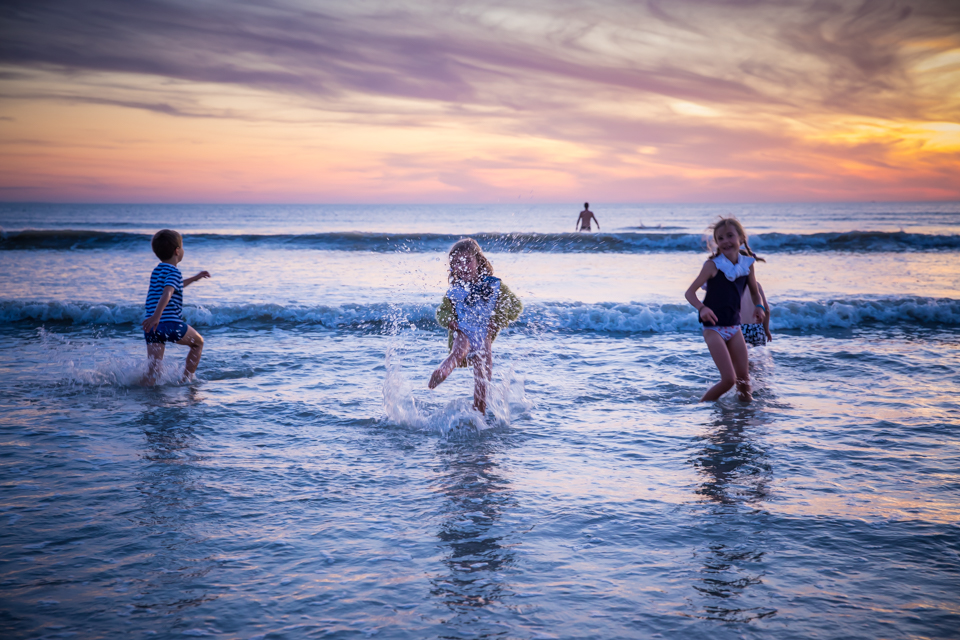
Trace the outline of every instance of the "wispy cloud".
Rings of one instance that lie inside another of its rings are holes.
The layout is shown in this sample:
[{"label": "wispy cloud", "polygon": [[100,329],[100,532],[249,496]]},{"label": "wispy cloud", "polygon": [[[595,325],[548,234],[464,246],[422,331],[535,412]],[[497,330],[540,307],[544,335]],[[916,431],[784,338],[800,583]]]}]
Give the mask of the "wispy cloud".
[{"label": "wispy cloud", "polygon": [[[804,185],[807,175],[825,175],[824,159],[833,159],[852,175],[907,171],[899,138],[881,125],[868,142],[860,122],[960,122],[960,14],[950,0],[925,0],[908,4],[891,0],[786,2],[779,0],[602,1],[589,4],[560,0],[511,3],[442,1],[321,3],[276,1],[263,3],[90,0],[80,3],[33,0],[0,6],[0,108],[9,119],[24,102],[139,110],[159,116],[293,126],[313,123],[338,136],[338,148],[391,171],[401,157],[431,172],[436,185],[451,185],[466,197],[478,197],[496,187],[514,188],[484,165],[495,155],[490,146],[508,136],[530,142],[521,154],[530,161],[504,161],[519,172],[558,171],[599,187],[632,171],[674,176],[679,184],[718,189],[715,175],[737,173],[736,181],[748,194],[770,189],[764,173]],[[403,129],[432,129],[424,148],[410,148]],[[439,138],[452,129],[468,148],[440,149]],[[924,176],[941,179],[927,158],[915,166]],[[28,136],[5,123],[0,139]],[[248,137],[237,145],[264,144],[248,129],[236,129]],[[547,149],[563,148],[575,161],[556,160]],[[408,193],[402,187],[381,183],[382,194]],[[382,140],[369,140],[369,127],[382,128]],[[957,161],[940,149],[939,165]],[[451,166],[470,175],[450,176]]]}]

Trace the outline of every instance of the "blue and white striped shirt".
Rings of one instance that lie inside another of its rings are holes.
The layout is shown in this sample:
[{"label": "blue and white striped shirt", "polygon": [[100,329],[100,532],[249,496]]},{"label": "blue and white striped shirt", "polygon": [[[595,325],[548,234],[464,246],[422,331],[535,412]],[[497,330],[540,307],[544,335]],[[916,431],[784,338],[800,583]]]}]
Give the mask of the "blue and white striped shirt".
[{"label": "blue and white striped shirt", "polygon": [[182,303],[183,281],[181,271],[175,266],[162,262],[152,271],[145,309],[145,319],[151,317],[154,312],[166,286],[171,286],[175,289],[172,297],[164,309],[160,318],[160,322],[171,321],[182,322]]}]

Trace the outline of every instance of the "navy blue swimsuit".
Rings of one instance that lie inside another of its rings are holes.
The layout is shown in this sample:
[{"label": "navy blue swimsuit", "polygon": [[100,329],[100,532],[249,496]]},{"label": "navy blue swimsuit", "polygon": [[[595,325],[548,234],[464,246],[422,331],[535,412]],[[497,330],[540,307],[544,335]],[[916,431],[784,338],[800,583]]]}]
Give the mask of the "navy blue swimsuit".
[{"label": "navy blue swimsuit", "polygon": [[707,291],[703,303],[713,311],[717,317],[716,325],[704,323],[705,326],[732,327],[741,324],[740,312],[742,295],[748,280],[748,276],[741,276],[731,282],[722,271],[718,270],[717,274],[707,282]]}]

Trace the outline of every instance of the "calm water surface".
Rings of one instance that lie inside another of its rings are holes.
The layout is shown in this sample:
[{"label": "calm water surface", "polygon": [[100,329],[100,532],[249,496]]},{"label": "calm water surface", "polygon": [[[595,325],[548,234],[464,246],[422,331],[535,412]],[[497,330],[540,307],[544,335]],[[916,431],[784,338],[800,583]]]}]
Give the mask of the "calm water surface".
[{"label": "calm water surface", "polygon": [[[960,203],[718,206],[594,206],[604,232],[585,239],[569,234],[580,207],[248,207],[0,206],[0,364],[5,388],[0,398],[0,629],[5,637],[408,638],[953,638],[960,627],[960,246]],[[750,351],[756,401],[744,406],[731,395],[709,406],[696,400],[718,376],[682,294],[706,257],[698,239],[708,223],[724,211],[739,214],[767,262],[757,270],[773,308],[774,343]],[[481,233],[496,271],[526,302],[525,314],[495,342],[495,388],[484,420],[470,412],[472,380],[465,370],[431,393],[425,382],[445,351],[445,335],[431,319],[445,288],[445,246],[461,234]],[[146,355],[138,325],[153,258],[147,235],[163,226],[187,233],[184,276],[208,268],[214,277],[185,289],[186,317],[207,339],[196,384],[174,385],[186,349],[169,347],[166,383],[149,390],[136,386]]]}]

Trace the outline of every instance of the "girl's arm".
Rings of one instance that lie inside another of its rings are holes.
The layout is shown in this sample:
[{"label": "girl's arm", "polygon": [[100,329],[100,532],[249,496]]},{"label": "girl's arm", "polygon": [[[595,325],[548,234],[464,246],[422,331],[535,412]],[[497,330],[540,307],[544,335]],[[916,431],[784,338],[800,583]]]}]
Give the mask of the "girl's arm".
[{"label": "girl's arm", "polygon": [[456,320],[453,305],[450,299],[445,295],[442,302],[435,315],[437,323],[444,328],[451,328],[450,324]]},{"label": "girl's arm", "polygon": [[750,266],[750,270],[748,278],[748,284],[750,291],[752,300],[755,306],[754,316],[757,323],[763,323],[766,316],[764,301],[760,293],[754,270],[755,263]]},{"label": "girl's arm", "polygon": [[717,323],[717,317],[713,311],[699,300],[696,293],[709,279],[715,276],[717,272],[717,268],[713,260],[706,260],[700,273],[684,294],[685,299],[698,310],[701,319],[708,322]]},{"label": "girl's arm", "polygon": [[500,293],[494,311],[492,321],[492,325],[498,330],[505,328],[519,316],[523,307],[521,301],[502,281],[500,287]]},{"label": "girl's arm", "polygon": [[455,333],[457,329],[456,317],[452,301],[445,295],[441,304],[437,311],[435,316],[438,324],[443,327],[448,329],[448,350],[452,350]]},{"label": "girl's arm", "polygon": [[194,276],[183,280],[183,286],[185,287],[203,278],[207,278],[212,277],[208,271],[202,271]]},{"label": "girl's arm", "polygon": [[772,335],[769,328],[770,311],[770,307],[765,296],[764,290],[758,281],[758,286],[759,290],[764,306],[766,309],[766,313],[764,317],[763,324],[764,330],[768,340],[772,340]]}]

